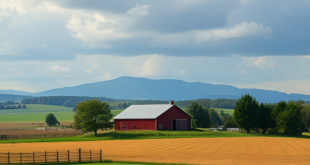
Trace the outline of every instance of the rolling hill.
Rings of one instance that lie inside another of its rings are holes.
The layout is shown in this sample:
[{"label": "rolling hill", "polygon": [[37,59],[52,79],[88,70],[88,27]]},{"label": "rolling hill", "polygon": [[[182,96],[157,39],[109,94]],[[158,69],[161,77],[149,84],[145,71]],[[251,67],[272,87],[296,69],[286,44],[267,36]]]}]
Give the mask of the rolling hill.
[{"label": "rolling hill", "polygon": [[277,102],[283,100],[310,100],[310,95],[294,94],[287,94],[282,92],[256,89],[239,89],[235,87],[227,85],[219,85],[197,82],[187,82],[179,80],[170,79],[154,80],[143,78],[129,77],[125,76],[116,79],[94,83],[84,84],[78,86],[55,89],[32,94],[34,96],[84,96],[105,97],[117,99],[131,99],[174,100],[191,100],[205,98],[215,99],[219,98],[238,99],[242,95],[249,93],[255,97],[261,102]]},{"label": "rolling hill", "polygon": [[300,100],[298,99],[309,101],[310,97],[309,95],[295,94],[287,94],[282,92],[257,89],[241,89],[227,85],[219,85],[197,82],[187,82],[179,80],[170,79],[154,80],[145,78],[129,77],[126,76],[111,80],[80,85],[72,87],[66,87],[35,93],[27,93],[27,95],[36,96],[79,96],[102,97],[117,99],[123,99],[146,100],[150,99],[155,100],[190,100],[210,98],[211,99],[225,98],[230,99],[238,99],[240,96],[248,93],[255,97],[259,102],[276,102],[284,100],[288,101],[291,100]]}]

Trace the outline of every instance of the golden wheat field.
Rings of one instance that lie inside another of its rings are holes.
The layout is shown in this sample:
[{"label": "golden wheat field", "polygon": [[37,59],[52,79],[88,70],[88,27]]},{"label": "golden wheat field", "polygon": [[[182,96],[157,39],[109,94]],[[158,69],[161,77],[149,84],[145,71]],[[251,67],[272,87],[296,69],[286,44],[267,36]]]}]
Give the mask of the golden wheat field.
[{"label": "golden wheat field", "polygon": [[100,141],[78,142],[59,142],[37,143],[4,144],[0,144],[0,152],[30,152],[35,151],[35,152],[47,150],[48,151],[76,150],[80,148],[87,150],[103,150],[103,159],[108,159],[116,161],[132,161],[147,162],[170,163],[206,164],[310,164],[310,140],[306,139],[288,138],[250,137],[240,138],[198,138],[176,139],[133,140],[122,140]]}]

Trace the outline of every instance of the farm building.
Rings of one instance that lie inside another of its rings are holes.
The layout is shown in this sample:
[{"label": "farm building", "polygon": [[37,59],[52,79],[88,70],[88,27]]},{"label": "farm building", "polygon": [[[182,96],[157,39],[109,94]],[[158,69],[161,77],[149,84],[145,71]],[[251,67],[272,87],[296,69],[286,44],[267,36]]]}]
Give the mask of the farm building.
[{"label": "farm building", "polygon": [[173,101],[170,101],[169,104],[164,104],[142,105],[132,105],[116,116],[114,118],[115,126],[115,130],[191,130],[191,116],[186,113],[180,108],[173,104]]}]

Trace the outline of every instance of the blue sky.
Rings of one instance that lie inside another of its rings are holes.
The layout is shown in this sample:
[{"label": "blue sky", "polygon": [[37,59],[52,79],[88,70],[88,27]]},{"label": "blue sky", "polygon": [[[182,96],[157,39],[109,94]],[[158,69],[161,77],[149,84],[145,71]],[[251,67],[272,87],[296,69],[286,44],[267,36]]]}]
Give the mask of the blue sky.
[{"label": "blue sky", "polygon": [[213,0],[143,1],[133,1],[129,0],[117,1],[103,1],[61,0],[57,1],[21,0],[12,1],[0,0],[0,89],[11,89],[35,92],[56,88],[113,79],[122,76],[144,77],[154,79],[178,79],[190,82],[198,81],[207,83],[232,85],[241,88],[255,88],[282,91],[288,93],[295,93],[310,94],[310,16],[310,0],[276,0],[231,0],[223,1]]}]

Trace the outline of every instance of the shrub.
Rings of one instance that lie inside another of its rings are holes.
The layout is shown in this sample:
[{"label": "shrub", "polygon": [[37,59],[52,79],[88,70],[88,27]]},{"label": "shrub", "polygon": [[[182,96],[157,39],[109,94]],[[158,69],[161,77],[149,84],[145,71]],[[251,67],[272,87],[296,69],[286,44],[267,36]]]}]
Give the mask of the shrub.
[{"label": "shrub", "polygon": [[54,114],[50,113],[46,116],[45,123],[50,126],[58,124],[59,125],[60,124],[58,120],[57,119]]}]

